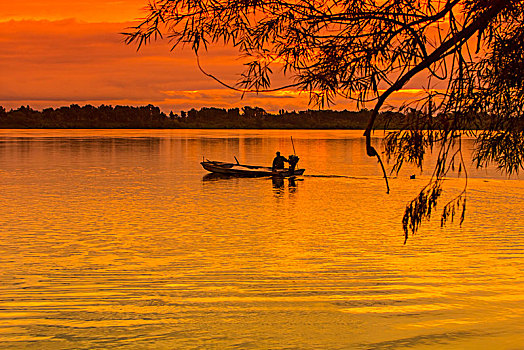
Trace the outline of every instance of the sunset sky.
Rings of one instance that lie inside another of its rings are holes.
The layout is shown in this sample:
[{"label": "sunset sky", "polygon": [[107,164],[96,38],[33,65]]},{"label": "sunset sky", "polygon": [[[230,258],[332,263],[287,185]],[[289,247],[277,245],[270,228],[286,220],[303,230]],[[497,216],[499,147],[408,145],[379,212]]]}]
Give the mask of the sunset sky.
[{"label": "sunset sky", "polygon": [[[23,0],[3,3],[0,18],[0,104],[7,109],[28,105],[36,109],[81,104],[142,105],[151,103],[159,106],[166,112],[172,110],[176,112],[205,106],[227,108],[249,105],[262,107],[269,111],[276,111],[283,108],[289,110],[308,109],[308,94],[295,91],[285,91],[258,95],[250,94],[241,99],[241,94],[227,89],[205,76],[198,70],[194,56],[190,49],[171,51],[168,41],[158,42],[137,52],[135,46],[125,46],[121,33],[145,15],[143,8],[147,0],[108,1],[94,0],[86,1],[44,0],[38,1]],[[204,68],[228,82],[234,83],[242,69],[242,65],[236,57],[236,50],[229,48],[213,48],[201,58]],[[410,82],[409,89],[395,95],[388,102],[394,106],[415,94],[423,85],[423,80]],[[339,99],[333,109],[355,109],[352,104]]]}]

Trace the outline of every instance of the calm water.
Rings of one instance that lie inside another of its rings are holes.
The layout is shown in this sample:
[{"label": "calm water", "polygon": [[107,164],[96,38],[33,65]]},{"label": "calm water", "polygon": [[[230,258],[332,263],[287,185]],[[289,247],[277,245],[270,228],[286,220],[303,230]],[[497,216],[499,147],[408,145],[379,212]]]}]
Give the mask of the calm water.
[{"label": "calm water", "polygon": [[[4,349],[478,349],[521,349],[524,345],[524,180],[503,178],[494,170],[470,172],[467,217],[462,227],[453,224],[441,229],[437,216],[404,246],[400,221],[405,205],[429,179],[424,173],[409,181],[410,168],[391,180],[392,193],[387,196],[377,162],[366,157],[361,132],[327,131],[127,131],[116,130],[40,131],[0,131],[0,347]],[[270,179],[212,179],[200,166],[201,157],[232,162],[234,155],[247,164],[270,164],[275,151],[291,154],[290,134],[307,175],[294,182],[273,183]],[[445,200],[462,187],[463,179],[447,180]]]}]

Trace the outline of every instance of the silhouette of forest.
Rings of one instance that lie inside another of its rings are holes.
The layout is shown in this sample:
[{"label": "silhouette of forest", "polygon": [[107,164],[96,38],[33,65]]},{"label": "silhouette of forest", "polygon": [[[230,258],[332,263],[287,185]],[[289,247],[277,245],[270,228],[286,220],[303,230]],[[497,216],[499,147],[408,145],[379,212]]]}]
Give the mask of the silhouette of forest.
[{"label": "silhouette of forest", "polygon": [[[172,112],[168,114],[161,111],[159,107],[151,105],[138,107],[102,105],[98,107],[90,105],[81,106],[74,104],[67,107],[61,107],[56,109],[48,108],[38,111],[26,106],[8,111],[0,105],[0,128],[34,128],[38,129],[63,128],[71,128],[75,129],[90,128],[161,129],[192,129],[196,128],[229,129],[365,129],[367,125],[371,111],[364,109],[359,111],[307,110],[298,112],[281,110],[277,114],[269,113],[259,107],[249,107],[225,109],[204,107],[199,110],[193,109],[176,114]],[[429,119],[435,119],[420,111],[410,109],[408,113],[386,112],[381,113],[375,126],[384,129],[398,129],[414,114],[420,118]],[[472,125],[472,129],[483,128],[478,125]]]}]

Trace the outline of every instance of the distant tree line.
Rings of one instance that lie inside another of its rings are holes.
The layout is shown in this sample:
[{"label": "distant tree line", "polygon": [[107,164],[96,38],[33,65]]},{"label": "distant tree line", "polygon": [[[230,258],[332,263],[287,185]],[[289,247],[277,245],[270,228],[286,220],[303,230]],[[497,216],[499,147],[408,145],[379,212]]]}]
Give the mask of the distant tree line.
[{"label": "distant tree line", "polygon": [[242,108],[221,109],[219,108],[201,108],[200,110],[192,109],[185,113],[183,110],[180,117],[174,119],[179,123],[180,127],[197,128],[234,128],[251,129],[255,128],[262,129],[361,129],[365,128],[370,111],[364,110],[357,112],[343,111],[321,110],[289,111],[281,110],[277,114],[269,113],[259,107],[254,107],[246,106]]},{"label": "distant tree line", "polygon": [[139,107],[123,106],[114,106],[102,105],[98,107],[90,105],[81,106],[73,104],[68,107],[62,107],[55,109],[51,108],[47,108],[40,111],[34,110],[28,106],[23,106],[15,110],[11,110],[7,112],[4,108],[0,106],[0,128],[160,128],[169,127],[170,121],[165,114],[161,112],[159,108],[152,105]]},{"label": "distant tree line", "polygon": [[[249,107],[225,109],[221,108],[205,107],[198,110],[181,111],[180,115],[171,112],[166,114],[158,107],[151,105],[138,107],[102,105],[98,107],[90,105],[81,106],[74,104],[67,107],[49,108],[38,111],[26,106],[8,111],[0,105],[0,128],[133,128],[142,129],[146,128],[175,129],[205,128],[228,129],[365,129],[368,122],[371,111],[366,109],[358,111],[309,110],[299,111],[286,111],[282,109],[277,113],[269,113],[259,107]],[[434,116],[426,112],[410,109],[406,113],[392,112],[382,112],[377,120],[376,129],[400,129],[409,119],[418,118],[425,121],[425,128],[431,129],[433,125],[441,125],[449,116],[440,115]],[[487,118],[475,118],[476,122],[471,122],[470,129],[482,129],[488,122]]]}]

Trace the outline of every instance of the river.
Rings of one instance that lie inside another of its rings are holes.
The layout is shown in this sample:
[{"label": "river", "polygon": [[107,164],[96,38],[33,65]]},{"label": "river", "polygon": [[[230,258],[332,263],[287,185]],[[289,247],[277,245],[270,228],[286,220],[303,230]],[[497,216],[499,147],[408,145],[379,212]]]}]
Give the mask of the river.
[{"label": "river", "polygon": [[[523,178],[503,176],[494,169],[469,170],[466,220],[460,227],[456,222],[441,227],[438,213],[404,244],[401,220],[405,206],[429,180],[430,166],[421,171],[407,168],[390,179],[391,193],[387,194],[377,160],[366,157],[361,131],[191,130],[0,130],[0,348],[7,349],[518,349],[524,344],[524,183]],[[276,150],[287,156],[293,153],[291,136],[305,174],[294,181],[259,178],[216,179],[208,176],[198,163],[203,159],[234,161],[234,155],[244,164],[270,164]],[[443,202],[459,192],[464,184],[463,177],[445,180]],[[383,135],[380,131],[372,141],[378,148]]]}]

